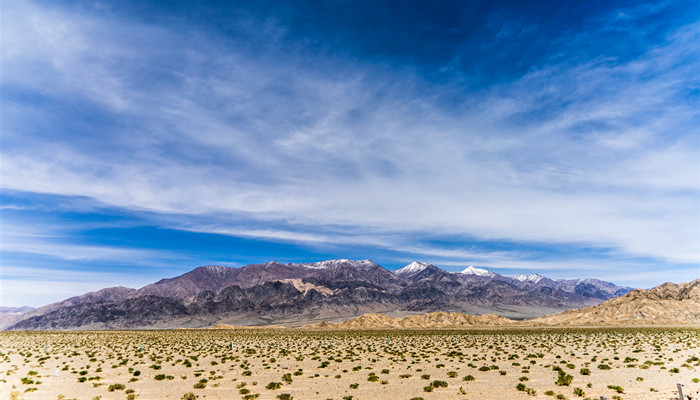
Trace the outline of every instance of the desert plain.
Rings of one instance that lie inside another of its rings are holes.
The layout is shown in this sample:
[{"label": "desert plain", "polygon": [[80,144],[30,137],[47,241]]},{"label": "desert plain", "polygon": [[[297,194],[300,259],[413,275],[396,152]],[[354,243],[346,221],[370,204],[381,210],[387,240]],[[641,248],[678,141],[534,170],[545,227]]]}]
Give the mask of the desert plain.
[{"label": "desert plain", "polygon": [[346,400],[380,399],[384,400],[437,399],[594,399],[677,399],[676,382],[684,382],[686,395],[700,399],[700,329],[694,328],[503,328],[459,330],[330,330],[254,329],[130,331],[0,332],[0,399],[94,400],[99,399],[323,399]]}]

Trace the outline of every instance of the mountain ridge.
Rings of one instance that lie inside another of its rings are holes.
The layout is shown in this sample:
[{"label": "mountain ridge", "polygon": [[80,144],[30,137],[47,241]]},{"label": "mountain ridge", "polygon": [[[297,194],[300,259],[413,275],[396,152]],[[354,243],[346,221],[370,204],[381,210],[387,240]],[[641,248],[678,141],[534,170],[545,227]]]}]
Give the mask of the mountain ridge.
[{"label": "mountain ridge", "polygon": [[396,271],[391,271],[369,260],[337,259],[314,263],[284,264],[274,261],[235,268],[211,265],[199,267],[175,277],[163,279],[138,289],[118,287],[108,288],[78,296],[31,311],[3,329],[80,329],[84,327],[103,326],[107,329],[124,328],[140,328],[152,326],[194,327],[232,320],[244,320],[254,324],[268,324],[267,320],[285,319],[295,324],[316,320],[339,319],[361,315],[366,312],[412,313],[441,311],[485,314],[497,312],[507,316],[533,317],[567,309],[595,305],[614,296],[613,290],[618,291],[625,288],[604,281],[597,286],[582,282],[577,285],[554,282],[548,286],[530,282],[523,282],[482,269],[475,274],[452,273],[428,263],[414,262]]},{"label": "mountain ridge", "polygon": [[536,318],[530,323],[546,325],[582,325],[606,323],[611,325],[628,324],[650,324],[677,323],[681,320],[696,324],[700,322],[700,278],[690,282],[678,284],[668,282],[648,290],[640,289],[635,289],[622,296],[611,299],[599,305],[581,309],[568,310],[558,314]]},{"label": "mountain ridge", "polygon": [[381,314],[369,313],[350,320],[334,323],[321,323],[304,326],[308,329],[331,329],[336,330],[377,329],[453,329],[471,327],[532,327],[555,326],[596,326],[629,325],[700,325],[700,278],[691,282],[678,284],[668,282],[651,289],[636,289],[625,295],[607,301],[602,304],[582,309],[569,310],[556,314],[524,321],[516,321],[493,314],[478,316],[456,313],[437,312],[400,318],[392,318]]}]

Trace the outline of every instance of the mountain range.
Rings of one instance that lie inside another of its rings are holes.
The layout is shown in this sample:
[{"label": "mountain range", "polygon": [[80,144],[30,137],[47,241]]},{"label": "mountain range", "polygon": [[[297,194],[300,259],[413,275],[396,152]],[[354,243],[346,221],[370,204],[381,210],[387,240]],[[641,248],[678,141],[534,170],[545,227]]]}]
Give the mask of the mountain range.
[{"label": "mountain range", "polygon": [[337,323],[324,322],[308,325],[305,329],[362,330],[385,329],[458,329],[470,327],[533,327],[556,326],[600,326],[623,325],[633,326],[648,325],[700,325],[700,278],[691,282],[679,284],[667,283],[648,290],[636,289],[622,296],[611,299],[595,306],[565,311],[557,314],[526,320],[517,321],[493,314],[476,316],[459,313],[446,313],[441,311],[400,318],[392,318],[385,315],[372,313]]},{"label": "mountain range", "polygon": [[98,329],[205,327],[217,324],[302,326],[311,323],[339,321],[368,313],[380,313],[395,317],[403,317],[429,312],[442,311],[480,315],[493,313],[501,316],[520,319],[538,317],[566,310],[597,305],[605,301],[628,293],[631,289],[595,279],[554,280],[538,275],[506,277],[484,269],[471,266],[460,272],[449,272],[428,263],[414,262],[398,270],[390,271],[369,260],[352,260],[340,259],[311,263],[279,263],[275,261],[236,268],[221,266],[204,266],[173,278],[164,279],[138,289],[119,287],[106,288],[35,309],[16,311],[10,315],[0,313],[0,329],[21,330]]}]

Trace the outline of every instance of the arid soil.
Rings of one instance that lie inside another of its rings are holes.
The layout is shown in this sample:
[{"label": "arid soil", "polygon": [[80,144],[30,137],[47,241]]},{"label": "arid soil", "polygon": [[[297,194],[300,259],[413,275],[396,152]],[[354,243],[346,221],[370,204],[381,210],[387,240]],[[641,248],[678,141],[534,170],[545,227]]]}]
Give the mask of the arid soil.
[{"label": "arid soil", "polygon": [[676,382],[684,382],[687,394],[700,398],[700,328],[602,328],[580,329],[504,328],[495,327],[488,330],[323,330],[259,330],[247,329],[80,332],[0,332],[0,399],[81,399],[290,399],[381,400],[440,399],[599,399],[602,394],[611,399],[675,399]]}]

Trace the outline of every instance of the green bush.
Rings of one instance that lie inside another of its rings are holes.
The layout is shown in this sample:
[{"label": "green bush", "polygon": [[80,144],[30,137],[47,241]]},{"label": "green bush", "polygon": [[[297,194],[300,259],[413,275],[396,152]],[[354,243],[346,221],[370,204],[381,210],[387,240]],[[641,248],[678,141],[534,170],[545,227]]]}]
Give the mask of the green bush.
[{"label": "green bush", "polygon": [[121,384],[113,384],[108,387],[108,391],[112,392],[116,390],[123,390],[125,389],[125,385]]},{"label": "green bush", "polygon": [[573,379],[573,376],[571,375],[566,374],[564,371],[560,370],[558,372],[558,379],[554,383],[560,386],[569,386]]},{"label": "green bush", "polygon": [[624,393],[624,389],[622,387],[615,385],[608,385],[607,387],[610,389],[614,390],[619,393]]}]

